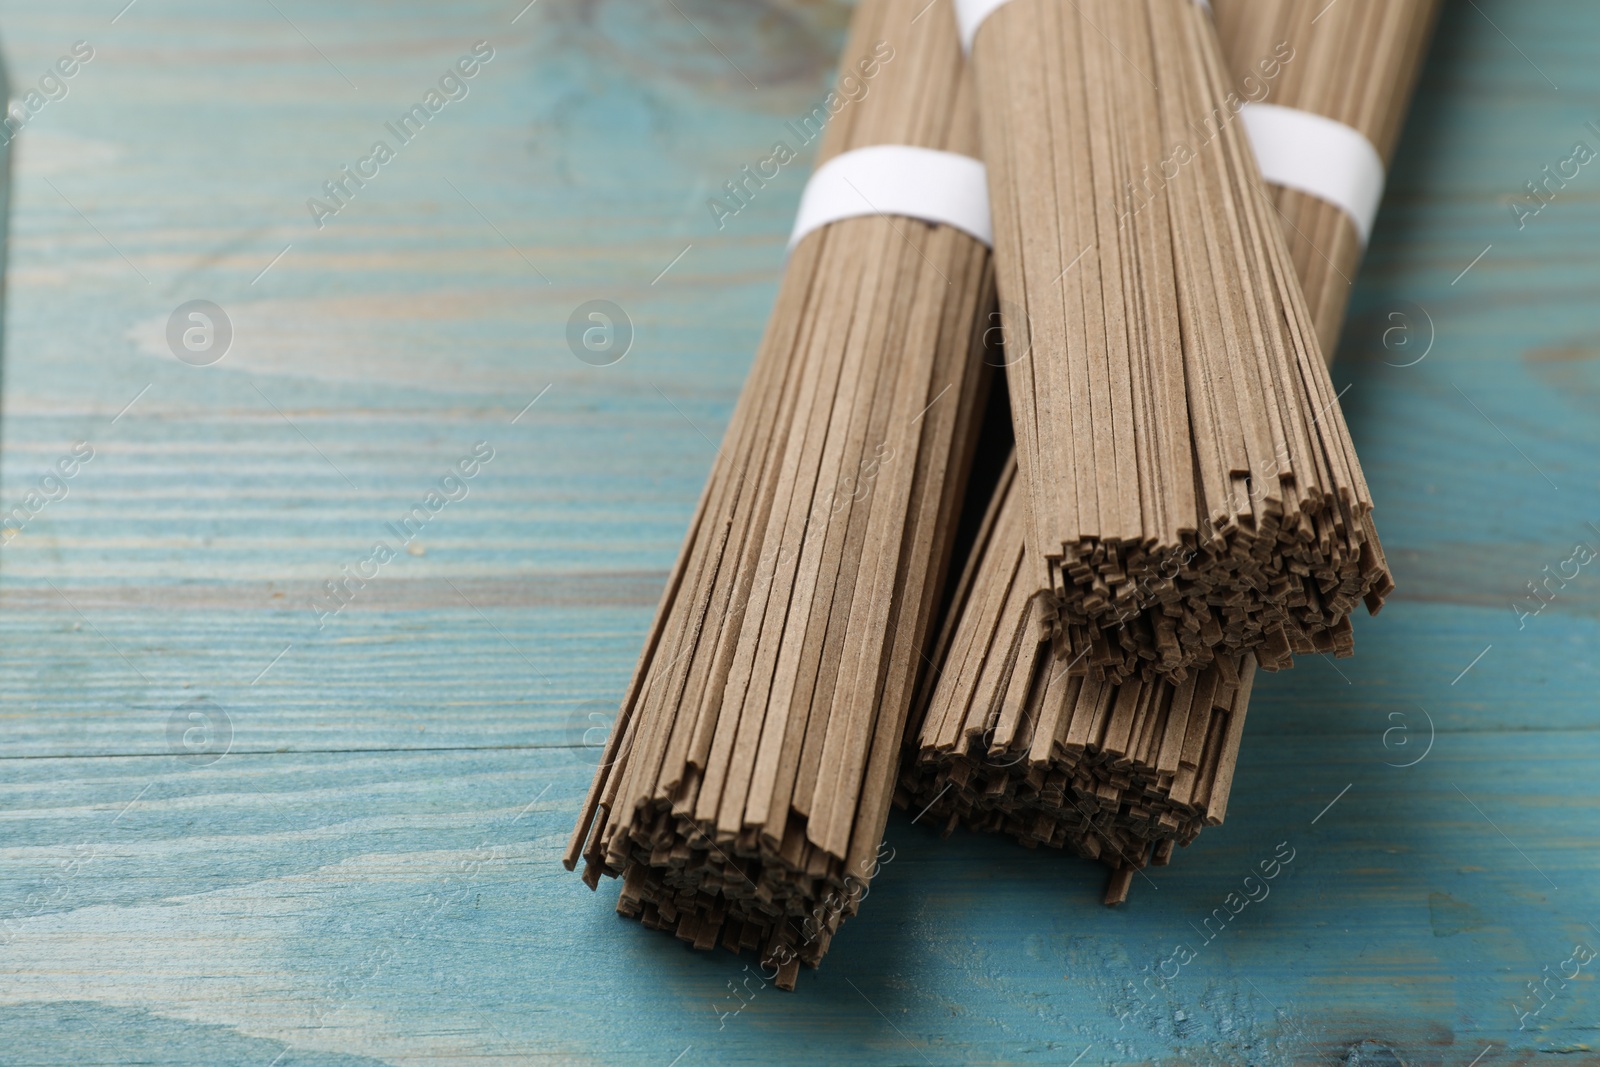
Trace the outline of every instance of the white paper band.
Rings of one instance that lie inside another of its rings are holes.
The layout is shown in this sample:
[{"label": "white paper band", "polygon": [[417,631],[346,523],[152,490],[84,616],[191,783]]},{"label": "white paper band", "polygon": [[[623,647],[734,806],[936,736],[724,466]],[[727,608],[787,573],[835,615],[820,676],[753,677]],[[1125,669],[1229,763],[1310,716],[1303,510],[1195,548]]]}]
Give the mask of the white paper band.
[{"label": "white paper band", "polygon": [[1270,104],[1248,103],[1240,112],[1265,181],[1304,192],[1337,206],[1351,218],[1364,245],[1368,239],[1384,190],[1385,174],[1382,158],[1368,139],[1357,130],[1335,120],[1306,111]]},{"label": "white paper band", "polygon": [[[1008,0],[953,0],[962,44],[964,51],[970,52],[977,30],[985,19]],[[1209,12],[1210,8],[1209,0],[1193,0],[1200,6]]]},{"label": "white paper band", "polygon": [[813,173],[803,192],[789,244],[791,249],[812,231],[839,220],[870,215],[904,216],[955,227],[992,246],[992,228],[985,167],[977,160],[961,154],[904,145],[878,145],[845,152],[826,162]]}]

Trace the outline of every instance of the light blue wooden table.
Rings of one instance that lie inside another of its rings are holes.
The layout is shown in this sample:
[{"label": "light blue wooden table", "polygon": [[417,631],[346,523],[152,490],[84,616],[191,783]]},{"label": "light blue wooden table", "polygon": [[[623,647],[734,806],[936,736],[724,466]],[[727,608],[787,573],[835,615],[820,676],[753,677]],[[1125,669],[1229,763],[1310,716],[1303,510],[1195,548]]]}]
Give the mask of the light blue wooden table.
[{"label": "light blue wooden table", "polygon": [[[0,25],[14,89],[25,94],[81,39],[94,51],[19,134],[7,285],[1,497],[12,522],[0,568],[0,1064],[463,1064],[1325,1064],[1500,1065],[1600,1063],[1599,963],[1574,960],[1600,943],[1599,563],[1573,564],[1575,544],[1600,545],[1600,163],[1585,167],[1520,229],[1508,201],[1580,141],[1600,149],[1600,10],[1575,0],[1449,2],[1354,305],[1357,319],[1336,373],[1373,488],[1400,591],[1379,620],[1360,619],[1356,660],[1312,660],[1258,685],[1228,823],[1140,881],[1123,909],[1098,906],[1099,868],[968,835],[941,842],[897,814],[887,830],[896,853],[821,970],[728,1014],[744,964],[623,923],[557,861],[594,761],[590,715],[618,698],[773,299],[805,166],[789,168],[719,232],[704,201],[825,93],[848,9],[802,0],[571,0],[312,4],[306,0],[4,0]],[[306,205],[482,39],[494,56],[319,229]],[[636,334],[625,360],[592,367],[568,350],[567,317],[593,298],[625,308]],[[176,359],[165,335],[175,308],[201,298],[223,308],[234,336],[219,363]],[[390,561],[364,562],[478,441],[494,451]],[[1270,888],[1206,943],[1203,922],[1282,841],[1293,855]],[[375,572],[336,615],[313,607],[345,570]],[[1547,607],[1520,620],[1512,604],[1565,564]]]}]

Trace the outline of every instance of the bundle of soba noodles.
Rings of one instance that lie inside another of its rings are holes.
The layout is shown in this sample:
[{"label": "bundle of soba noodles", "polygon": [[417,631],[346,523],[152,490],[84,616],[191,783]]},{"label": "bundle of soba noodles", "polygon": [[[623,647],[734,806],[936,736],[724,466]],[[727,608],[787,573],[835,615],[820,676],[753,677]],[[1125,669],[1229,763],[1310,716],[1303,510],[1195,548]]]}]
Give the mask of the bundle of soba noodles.
[{"label": "bundle of soba noodles", "polygon": [[841,109],[828,126],[774,310],[565,857],[570,870],[581,856],[591,888],[602,873],[623,879],[617,911],[704,948],[754,949],[782,987],[793,988],[799,964],[817,965],[844,917],[854,913],[876,868],[909,706],[930,642],[987,380],[983,347],[993,300],[986,194],[971,100],[952,12],[923,0],[862,0],[841,63],[841,83],[871,78],[869,91]]},{"label": "bundle of soba noodles", "polygon": [[1293,651],[1350,652],[1349,613],[1363,600],[1375,611],[1391,583],[1371,519],[1371,503],[1272,204],[1265,196],[1208,10],[1191,0],[1018,0],[998,5],[964,0],[993,209],[997,285],[1009,344],[1008,373],[1030,547],[1044,561],[1042,616],[1073,669],[1113,683],[1135,675],[1180,681],[1218,655],[1256,650],[1263,667],[1288,666]]}]

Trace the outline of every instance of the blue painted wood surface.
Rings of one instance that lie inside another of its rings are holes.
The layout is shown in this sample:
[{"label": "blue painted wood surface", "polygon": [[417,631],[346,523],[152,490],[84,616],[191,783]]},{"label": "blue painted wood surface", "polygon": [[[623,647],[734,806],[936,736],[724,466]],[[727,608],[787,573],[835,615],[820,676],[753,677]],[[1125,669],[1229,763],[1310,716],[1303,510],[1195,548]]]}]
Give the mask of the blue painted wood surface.
[{"label": "blue painted wood surface", "polygon": [[[14,90],[23,92],[80,39],[96,53],[18,137],[6,322],[0,496],[10,512],[83,440],[94,450],[0,550],[0,1064],[381,1064],[390,1063],[1332,1064],[1376,1041],[1412,1065],[1600,1063],[1600,995],[1573,947],[1600,948],[1596,702],[1600,564],[1586,565],[1521,625],[1513,604],[1584,543],[1600,548],[1599,165],[1589,165],[1520,229],[1508,202],[1580,140],[1600,149],[1599,11],[1576,0],[1450,2],[1394,173],[1337,371],[1400,587],[1382,618],[1359,621],[1356,659],[1308,662],[1258,683],[1228,822],[1140,881],[1123,909],[1098,906],[1099,868],[969,835],[943,842],[896,814],[887,833],[896,850],[863,908],[796,994],[730,992],[750,972],[624,922],[558,864],[606,710],[619,695],[772,301],[804,166],[791,167],[718,231],[704,201],[823,95],[849,13],[842,5],[780,0],[400,3],[4,0],[0,25]],[[480,38],[494,58],[320,230],[305,205]],[[320,624],[312,603],[481,440],[495,456],[343,610]],[[564,339],[568,315],[590,298],[621,304],[637,332],[626,359],[605,368],[579,362]],[[191,298],[223,306],[236,338],[215,366],[180,363],[163,339],[168,315]],[[1286,842],[1294,854],[1260,901],[1231,913],[1242,877]]]}]

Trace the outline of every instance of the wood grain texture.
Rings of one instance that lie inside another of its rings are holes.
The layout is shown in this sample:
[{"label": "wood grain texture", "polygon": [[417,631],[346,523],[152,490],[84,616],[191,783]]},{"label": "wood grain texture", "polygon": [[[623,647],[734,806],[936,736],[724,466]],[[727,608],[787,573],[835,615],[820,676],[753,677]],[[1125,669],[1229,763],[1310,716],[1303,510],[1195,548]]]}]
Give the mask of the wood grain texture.
[{"label": "wood grain texture", "polygon": [[[898,815],[888,825],[895,853],[824,965],[794,996],[766,990],[728,1017],[743,964],[622,923],[558,861],[593,765],[591,742],[623,686],[771,305],[804,166],[787,168],[719,231],[704,201],[822,99],[848,12],[834,5],[592,2],[520,4],[227,4],[156,0],[38,5],[0,2],[6,68],[20,88],[81,38],[97,56],[18,138],[6,320],[0,499],[9,511],[77,439],[96,455],[0,554],[0,1061],[19,1064],[673,1063],[1049,1064],[1336,1063],[1359,1040],[1383,1041],[1413,1065],[1600,1061],[1594,977],[1586,969],[1519,1032],[1530,983],[1600,937],[1595,713],[1600,576],[1587,567],[1520,630],[1511,603],[1600,524],[1600,335],[1594,323],[1600,176],[1590,165],[1519,231],[1506,201],[1583,139],[1599,148],[1594,10],[1573,0],[1449,2],[1360,280],[1335,377],[1377,504],[1400,591],[1337,669],[1315,658],[1258,684],[1226,823],[1114,912],[1098,906],[1099,869],[965,834],[943,842]],[[479,37],[497,50],[470,88],[320,232],[303,203]],[[421,537],[321,632],[307,603],[479,439],[497,455]],[[233,351],[209,369],[179,364],[160,340],[167,315],[192,297],[217,301],[238,327]],[[566,349],[566,317],[592,297],[626,307],[638,336],[620,364],[590,368]],[[167,724],[198,697],[226,713],[233,747],[213,763],[175,759]],[[1208,946],[1194,929],[1285,839],[1294,862]],[[1136,991],[1184,939],[1200,950],[1165,992]]]}]

